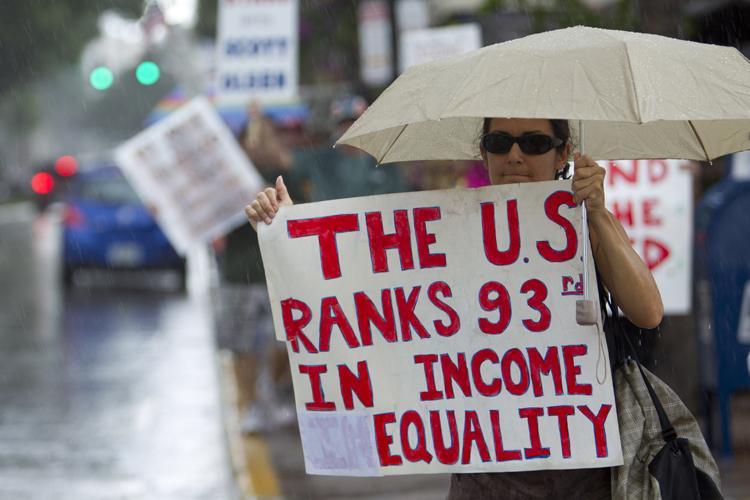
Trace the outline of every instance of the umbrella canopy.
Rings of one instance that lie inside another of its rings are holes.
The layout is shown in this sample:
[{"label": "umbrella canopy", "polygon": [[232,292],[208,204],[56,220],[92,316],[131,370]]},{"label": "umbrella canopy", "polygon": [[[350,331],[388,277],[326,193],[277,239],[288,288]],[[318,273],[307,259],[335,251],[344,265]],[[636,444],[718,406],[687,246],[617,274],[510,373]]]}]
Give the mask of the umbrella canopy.
[{"label": "umbrella canopy", "polygon": [[480,159],[479,142],[484,117],[571,119],[574,136],[580,119],[585,129],[586,153],[597,159],[673,158],[707,160],[750,148],[750,62],[734,48],[683,41],[655,35],[582,27],[574,27],[537,34],[483,48],[467,54],[412,67],[394,81],[338,141],[364,150],[383,163],[414,160],[447,159]]}]

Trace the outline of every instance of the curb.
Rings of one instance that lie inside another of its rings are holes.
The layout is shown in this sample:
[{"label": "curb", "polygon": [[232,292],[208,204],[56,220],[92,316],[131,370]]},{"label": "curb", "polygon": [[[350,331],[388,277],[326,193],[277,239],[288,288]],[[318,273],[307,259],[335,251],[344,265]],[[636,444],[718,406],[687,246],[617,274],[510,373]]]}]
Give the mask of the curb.
[{"label": "curb", "polygon": [[218,351],[217,356],[217,362],[219,370],[224,419],[224,426],[226,431],[231,465],[235,483],[243,500],[267,499],[280,500],[284,498],[281,493],[277,476],[270,459],[270,454],[266,442],[262,437],[243,435],[240,425],[241,416],[238,404],[238,395],[237,382],[234,375],[233,361],[231,353]]}]

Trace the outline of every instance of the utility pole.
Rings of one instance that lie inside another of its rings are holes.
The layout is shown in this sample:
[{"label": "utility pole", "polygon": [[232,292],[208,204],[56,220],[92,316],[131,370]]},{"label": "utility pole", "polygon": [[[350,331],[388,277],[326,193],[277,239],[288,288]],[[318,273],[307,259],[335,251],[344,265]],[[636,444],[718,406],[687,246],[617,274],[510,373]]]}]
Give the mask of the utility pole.
[{"label": "utility pole", "polygon": [[391,27],[391,42],[392,52],[393,72],[392,79],[397,78],[400,66],[399,55],[399,46],[400,36],[397,16],[396,11],[396,6],[397,0],[388,0],[388,4]]}]

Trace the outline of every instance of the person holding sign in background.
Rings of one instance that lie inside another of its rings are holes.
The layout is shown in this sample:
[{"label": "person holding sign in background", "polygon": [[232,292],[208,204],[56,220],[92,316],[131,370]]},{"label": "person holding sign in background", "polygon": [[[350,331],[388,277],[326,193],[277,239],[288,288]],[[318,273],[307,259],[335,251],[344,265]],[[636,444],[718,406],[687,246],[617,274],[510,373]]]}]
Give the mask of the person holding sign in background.
[{"label": "person holding sign in background", "polygon": [[[604,285],[630,321],[641,328],[649,329],[657,327],[662,320],[663,308],[661,297],[652,275],[645,264],[633,249],[623,228],[605,206],[603,185],[605,170],[588,156],[577,153],[573,156],[575,169],[571,185],[576,204],[586,203],[593,256]],[[486,118],[480,142],[481,154],[492,185],[547,181],[568,177],[568,157],[571,153],[570,130],[567,120]],[[608,468],[495,473],[453,474],[449,499],[490,498],[610,498],[610,473]],[[244,209],[254,228],[260,222],[271,224],[280,207],[294,203],[280,175],[273,186],[263,191]]]},{"label": "person holding sign in background", "polygon": [[[272,429],[290,422],[293,418],[293,408],[287,407],[285,395],[291,386],[285,349],[273,342],[273,327],[261,255],[257,235],[245,224],[233,230],[215,243],[219,281],[215,299],[216,312],[215,316],[218,346],[232,353],[238,388],[239,405],[242,409],[241,430],[247,434]],[[307,107],[301,106],[265,116],[256,101],[248,105],[248,122],[238,135],[238,141],[266,182],[271,182],[281,173],[287,172],[279,161],[277,152],[305,140],[304,122],[307,116]],[[253,142],[265,142],[266,150],[253,149]],[[301,194],[294,192],[295,198]]]},{"label": "person holding sign in background", "polygon": [[367,106],[367,101],[359,95],[340,97],[332,101],[329,111],[329,118],[332,129],[330,140],[321,145],[303,144],[285,145],[272,129],[263,135],[259,134],[256,140],[246,140],[245,149],[256,164],[256,158],[272,162],[285,170],[284,176],[292,184],[300,187],[301,195],[308,201],[320,201],[405,191],[407,185],[399,167],[394,165],[387,168],[376,167],[374,159],[364,152],[349,146],[333,148],[332,143],[363,113]]}]

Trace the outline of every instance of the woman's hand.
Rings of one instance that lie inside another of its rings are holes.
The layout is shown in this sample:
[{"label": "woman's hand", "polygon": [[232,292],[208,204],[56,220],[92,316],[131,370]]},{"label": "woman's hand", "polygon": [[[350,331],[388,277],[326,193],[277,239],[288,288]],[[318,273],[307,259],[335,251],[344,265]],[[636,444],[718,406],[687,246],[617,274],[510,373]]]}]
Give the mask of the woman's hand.
[{"label": "woman's hand", "polygon": [[275,187],[269,187],[262,191],[256,196],[255,200],[245,207],[245,212],[249,221],[253,228],[257,230],[257,223],[262,221],[267,224],[271,224],[273,218],[281,206],[289,206],[294,204],[284,183],[283,179],[280,175],[276,180]]},{"label": "woman's hand", "polygon": [[574,155],[575,169],[572,185],[575,202],[581,205],[585,200],[588,217],[589,234],[595,261],[603,282],[629,320],[639,327],[651,329],[658,326],[663,318],[663,305],[658,288],[648,268],[632,247],[628,236],[617,219],[606,209],[603,183],[606,171],[588,156],[577,153]]},{"label": "woman's hand", "polygon": [[589,214],[604,213],[606,210],[603,184],[606,172],[605,168],[600,166],[587,155],[582,155],[579,153],[575,153],[574,158],[574,173],[572,182],[572,186],[575,202],[580,206],[585,200],[587,210]]}]

